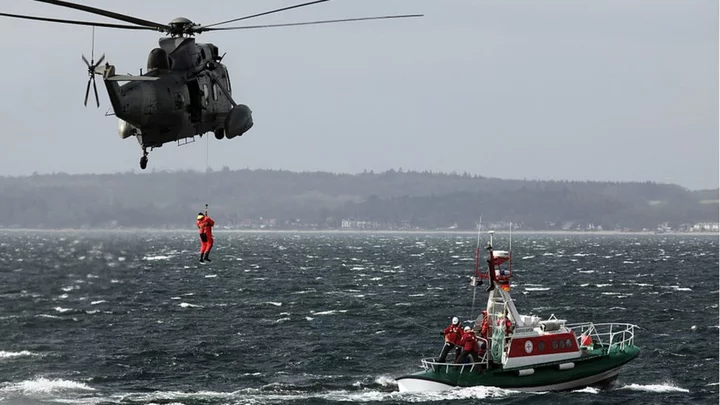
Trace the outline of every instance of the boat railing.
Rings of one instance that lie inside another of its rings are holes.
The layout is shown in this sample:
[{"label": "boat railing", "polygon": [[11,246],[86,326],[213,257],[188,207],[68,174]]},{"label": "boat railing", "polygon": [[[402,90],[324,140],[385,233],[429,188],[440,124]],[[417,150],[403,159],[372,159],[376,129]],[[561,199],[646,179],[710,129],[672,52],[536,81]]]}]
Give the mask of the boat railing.
[{"label": "boat railing", "polygon": [[589,322],[585,323],[568,324],[566,327],[572,330],[575,334],[580,347],[586,346],[584,339],[586,336],[590,336],[592,344],[600,344],[600,346],[608,350],[623,349],[627,346],[634,346],[635,329],[637,325],[625,323],[601,323],[597,324]]},{"label": "boat railing", "polygon": [[482,369],[488,369],[488,364],[490,351],[489,349],[488,342],[483,338],[478,338],[478,342],[484,342],[486,349],[482,357],[476,362],[463,363],[447,362],[437,362],[435,358],[425,358],[421,359],[422,366],[426,371],[443,372],[447,373],[452,371],[462,373],[467,372],[471,372]]}]

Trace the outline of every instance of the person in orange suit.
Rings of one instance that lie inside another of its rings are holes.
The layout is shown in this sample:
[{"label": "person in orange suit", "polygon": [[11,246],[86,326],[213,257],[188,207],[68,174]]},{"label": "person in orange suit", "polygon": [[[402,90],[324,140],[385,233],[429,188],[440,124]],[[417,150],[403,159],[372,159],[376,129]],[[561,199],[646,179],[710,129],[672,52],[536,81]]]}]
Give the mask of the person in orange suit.
[{"label": "person in orange suit", "polygon": [[212,228],[215,223],[208,215],[206,209],[205,213],[198,213],[196,224],[199,230],[201,242],[200,257],[200,262],[206,261],[210,262],[209,254],[213,246],[214,241],[212,234]]}]

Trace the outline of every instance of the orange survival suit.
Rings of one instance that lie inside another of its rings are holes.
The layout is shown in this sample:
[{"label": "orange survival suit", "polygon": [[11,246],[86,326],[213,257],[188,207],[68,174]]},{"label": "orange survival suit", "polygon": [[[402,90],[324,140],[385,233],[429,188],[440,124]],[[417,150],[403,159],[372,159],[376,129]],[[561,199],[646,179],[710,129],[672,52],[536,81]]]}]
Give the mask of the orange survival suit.
[{"label": "orange survival suit", "polygon": [[200,237],[201,241],[200,258],[200,262],[206,261],[210,261],[209,254],[213,246],[212,226],[214,226],[214,222],[207,214],[199,213],[197,219],[196,223],[199,230]]}]

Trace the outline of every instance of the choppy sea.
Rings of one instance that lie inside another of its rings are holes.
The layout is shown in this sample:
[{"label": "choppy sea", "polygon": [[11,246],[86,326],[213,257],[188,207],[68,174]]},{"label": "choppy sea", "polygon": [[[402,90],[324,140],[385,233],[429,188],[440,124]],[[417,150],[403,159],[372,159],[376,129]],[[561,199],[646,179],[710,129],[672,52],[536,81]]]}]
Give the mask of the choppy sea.
[{"label": "choppy sea", "polygon": [[[440,333],[452,316],[474,320],[487,295],[479,287],[474,305],[469,278],[473,273],[477,236],[464,234],[217,233],[212,263],[197,263],[198,237],[194,232],[39,232],[0,231],[0,404],[330,404],[354,402],[385,404],[426,403],[479,404],[718,404],[719,390],[718,236],[595,236],[513,235],[514,278],[511,292],[521,313],[547,317],[553,314],[570,322],[626,322],[638,325],[636,340],[642,355],[626,367],[611,389],[535,394],[488,388],[469,388],[429,394],[399,394],[394,377],[420,370],[419,358],[438,355],[443,343]],[[496,249],[508,248],[505,235],[496,234]]]}]

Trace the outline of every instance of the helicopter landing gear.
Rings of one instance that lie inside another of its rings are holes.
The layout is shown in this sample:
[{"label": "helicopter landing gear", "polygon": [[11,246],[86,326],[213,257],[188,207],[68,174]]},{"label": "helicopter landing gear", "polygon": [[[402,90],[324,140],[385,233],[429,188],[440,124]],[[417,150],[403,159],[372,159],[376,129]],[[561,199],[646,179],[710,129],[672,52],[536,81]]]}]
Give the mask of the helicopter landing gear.
[{"label": "helicopter landing gear", "polygon": [[216,139],[220,140],[224,138],[225,137],[225,133],[224,128],[219,128],[214,131],[215,137]]},{"label": "helicopter landing gear", "polygon": [[144,147],[143,149],[143,155],[140,160],[140,166],[142,170],[146,169],[148,161],[148,156],[147,158],[148,153],[146,149]]}]

